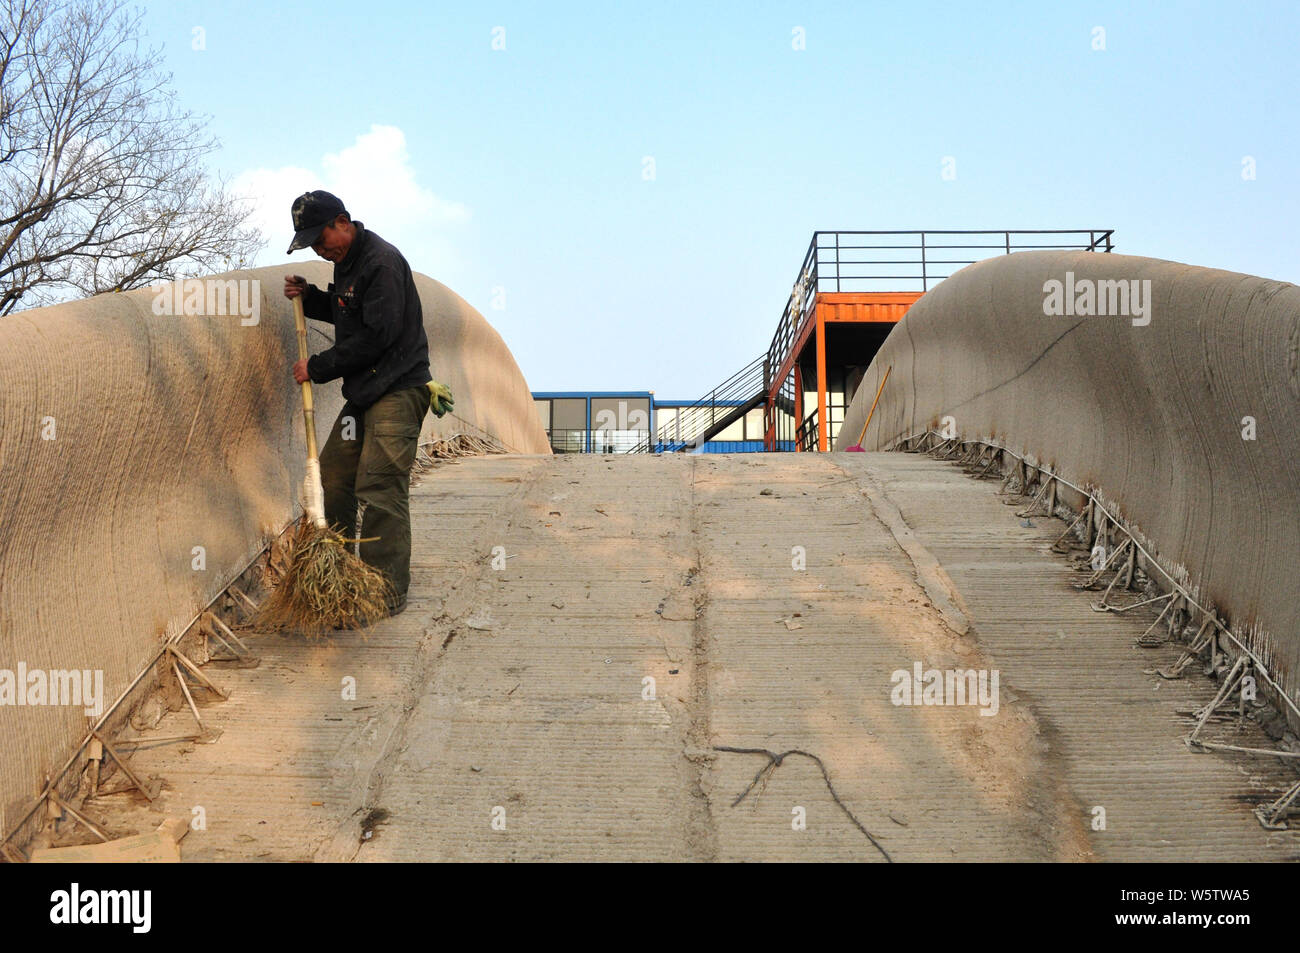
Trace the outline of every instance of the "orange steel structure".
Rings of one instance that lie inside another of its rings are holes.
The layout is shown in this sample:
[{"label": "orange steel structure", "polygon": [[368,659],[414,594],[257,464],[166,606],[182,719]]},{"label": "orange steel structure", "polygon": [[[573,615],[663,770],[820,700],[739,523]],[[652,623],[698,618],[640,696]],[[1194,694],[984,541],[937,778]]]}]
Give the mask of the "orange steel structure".
[{"label": "orange steel structure", "polygon": [[[1044,230],[814,231],[805,259],[763,363],[764,415],[764,450],[786,449],[828,451],[856,385],[890,330],[928,289],[963,266],[999,254],[1031,250],[1068,249],[1111,252],[1113,229],[1054,229]],[[815,392],[816,408],[805,407],[805,400]]]},{"label": "orange steel structure", "polygon": [[[804,379],[807,351],[813,349],[818,422],[828,421],[828,325],[859,324],[878,331],[876,347],[852,355],[838,354],[837,358],[851,357],[865,365],[889,331],[925,292],[823,292],[813,296],[810,308],[805,312],[784,360],[775,368],[771,379],[776,383],[776,392],[792,372],[794,376],[794,419],[799,422],[805,421],[804,393],[808,388]],[[766,449],[775,450],[777,437],[775,414],[766,414],[764,427]],[[818,451],[829,450],[830,427],[819,424],[816,438]],[[774,407],[778,401],[770,389],[767,407]],[[805,450],[804,441],[795,439],[795,450]]]}]

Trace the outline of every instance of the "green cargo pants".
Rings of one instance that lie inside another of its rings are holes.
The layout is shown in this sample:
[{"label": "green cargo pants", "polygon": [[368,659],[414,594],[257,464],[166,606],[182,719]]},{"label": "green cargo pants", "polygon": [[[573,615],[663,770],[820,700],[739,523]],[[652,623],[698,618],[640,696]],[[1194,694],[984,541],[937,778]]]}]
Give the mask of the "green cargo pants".
[{"label": "green cargo pants", "polygon": [[346,401],[320,454],[326,520],[348,538],[355,538],[358,503],[365,505],[359,534],[362,539],[378,537],[376,541],[360,543],[359,554],[362,560],[386,573],[400,604],[405,599],[410,579],[411,537],[409,499],[410,471],[416,457],[422,421],[429,408],[429,391],[424,385],[391,392],[363,411]]}]

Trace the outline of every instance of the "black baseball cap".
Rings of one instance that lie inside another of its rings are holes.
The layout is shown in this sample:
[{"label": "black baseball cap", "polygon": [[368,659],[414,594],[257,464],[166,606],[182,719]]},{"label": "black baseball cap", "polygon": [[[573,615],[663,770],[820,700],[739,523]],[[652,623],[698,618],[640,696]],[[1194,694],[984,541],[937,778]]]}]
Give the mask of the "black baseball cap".
[{"label": "black baseball cap", "polygon": [[325,226],[333,222],[339,214],[346,214],[346,209],[340,198],[322,189],[305,193],[294,200],[291,211],[295,233],[293,240],[288,249],[287,254],[314,244]]}]

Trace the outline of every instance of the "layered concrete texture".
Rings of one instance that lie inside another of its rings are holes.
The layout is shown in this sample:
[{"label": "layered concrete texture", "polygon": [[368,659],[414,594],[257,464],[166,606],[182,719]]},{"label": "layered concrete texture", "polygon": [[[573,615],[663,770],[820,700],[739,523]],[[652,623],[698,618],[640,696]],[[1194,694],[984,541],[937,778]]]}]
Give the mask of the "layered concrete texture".
[{"label": "layered concrete texture", "polygon": [[[112,703],[169,635],[184,627],[253,559],[268,536],[281,530],[297,512],[305,455],[300,392],[290,373],[297,346],[291,308],[282,294],[283,275],[298,271],[323,288],[330,278],[328,264],[293,262],[288,266],[233,272],[159,293],[153,288],[37,309],[0,319],[0,603],[0,828],[8,829],[85,733],[87,722]],[[456,395],[455,416],[426,417],[426,433],[487,435],[511,450],[544,454],[549,448],[525,382],[504,341],[472,307],[437,281],[417,275],[435,375]],[[70,681],[40,699],[31,689],[49,671],[87,671],[91,698],[74,698]],[[315,387],[318,432],[322,441],[342,403],[339,382]],[[333,327],[309,321],[312,353],[330,346]]]},{"label": "layered concrete texture", "polygon": [[989,439],[1036,459],[1073,483],[1096,488],[1157,550],[1163,564],[1185,574],[1199,602],[1214,605],[1281,676],[1284,687],[1295,695],[1300,657],[1300,617],[1295,568],[1300,559],[1300,432],[1300,288],[1286,282],[1145,258],[1110,254],[1031,252],[990,259],[961,270],[925,295],[893,330],[876,357],[846,415],[835,449],[855,443],[886,367],[893,367],[862,446],[879,450],[926,429],[945,429],[968,440]]}]

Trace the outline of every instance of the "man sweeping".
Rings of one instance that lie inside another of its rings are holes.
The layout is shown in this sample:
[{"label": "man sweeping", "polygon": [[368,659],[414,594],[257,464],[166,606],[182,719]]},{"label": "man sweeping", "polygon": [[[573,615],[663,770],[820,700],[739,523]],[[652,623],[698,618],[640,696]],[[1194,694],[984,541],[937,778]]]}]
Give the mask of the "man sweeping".
[{"label": "man sweeping", "polygon": [[359,558],[384,573],[392,587],[387,607],[390,617],[405,610],[410,577],[411,537],[409,506],[410,470],[416,458],[422,420],[431,407],[439,417],[452,405],[449,391],[431,380],[428,346],[419,298],[409,265],[398,249],[351,218],[340,198],[325,191],[310,191],[297,198],[291,207],[295,234],[287,253],[309,247],[320,257],[334,263],[333,282],[323,291],[296,275],[286,275],[284,293],[290,299],[301,296],[305,316],[335,325],[335,345],[293,365],[296,382],[325,383],[341,377],[345,403],[319,456],[326,520],[347,539],[355,538],[358,504],[363,505]]}]

